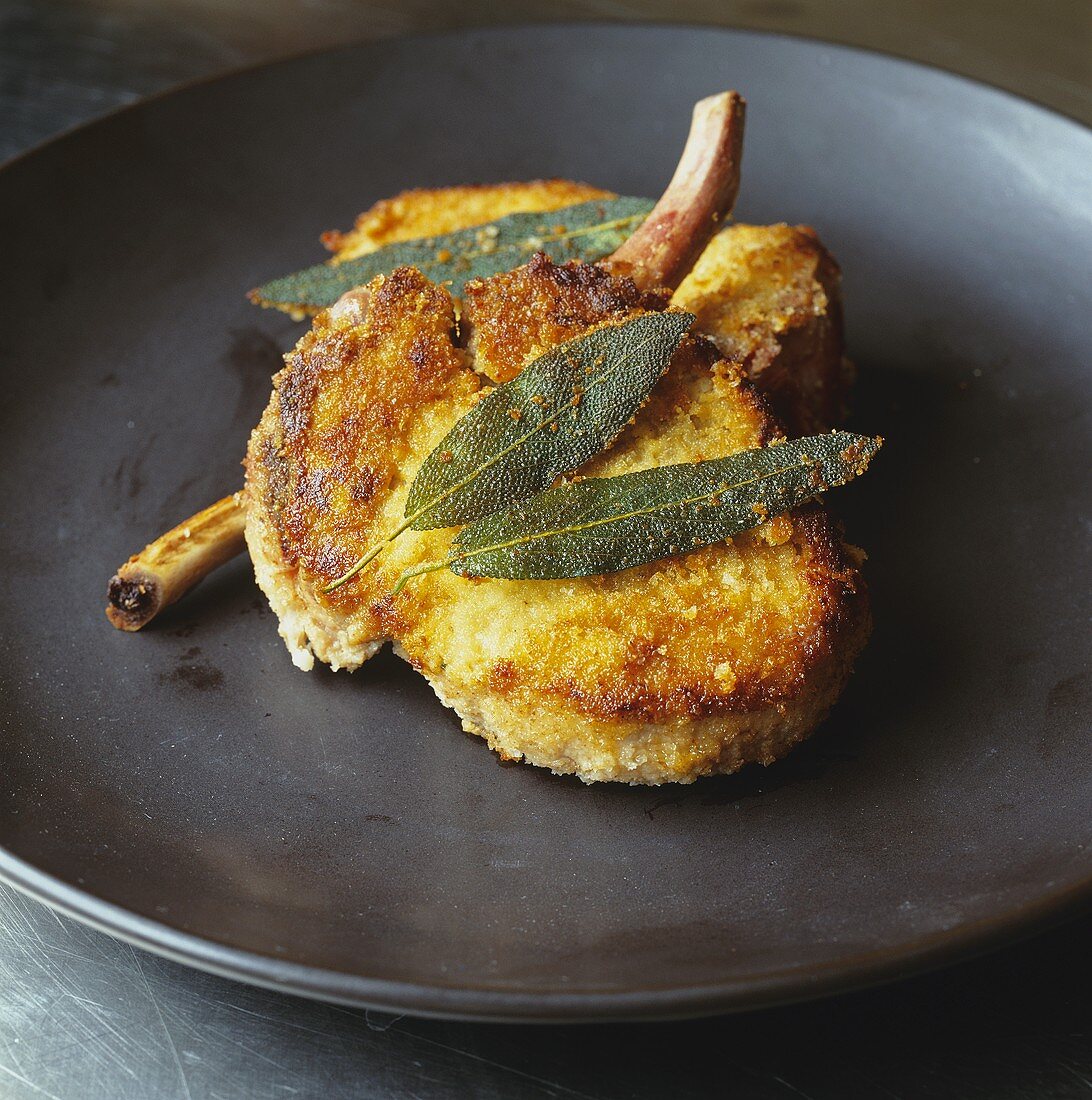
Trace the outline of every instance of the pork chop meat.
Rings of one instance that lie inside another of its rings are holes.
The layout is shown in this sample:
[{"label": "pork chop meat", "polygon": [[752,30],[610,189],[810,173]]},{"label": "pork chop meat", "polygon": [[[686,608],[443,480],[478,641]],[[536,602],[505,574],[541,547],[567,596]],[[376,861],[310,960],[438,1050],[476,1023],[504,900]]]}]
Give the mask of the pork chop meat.
[{"label": "pork chop meat", "polygon": [[[444,558],[455,531],[406,532],[353,579],[328,594],[321,591],[402,520],[409,485],[418,466],[490,382],[510,377],[533,356],[564,339],[665,306],[665,297],[598,265],[554,264],[540,255],[522,268],[467,286],[462,330],[449,293],[409,267],[372,282],[358,299],[320,314],[276,377],[271,402],[251,439],[247,459],[247,538],[257,573],[296,665],[308,669],[316,658],[338,668],[357,668],[389,640],[458,713],[467,731],[482,736],[501,755],[593,780],[656,784],[735,770],[750,761],[771,762],[814,728],[837,696],[869,629],[868,601],[858,570],[860,553],[842,543],[827,514],[816,505],[798,509],[723,543],[612,575],[555,581],[470,580],[444,570],[420,576],[394,596],[395,581],[406,568]],[[714,240],[677,296],[715,341],[687,337],[646,405],[610,450],[579,471],[589,477],[722,456],[769,442],[783,430],[747,374],[791,376],[796,365],[834,386],[842,371],[836,269],[807,230],[734,226]],[[477,223],[513,208],[463,207],[464,191],[426,193],[433,224],[421,212],[422,192],[402,200],[415,235]],[[817,423],[830,414],[833,402],[811,401],[806,385],[790,401]]]},{"label": "pork chop meat", "polygon": [[785,225],[759,226],[737,224],[726,227],[710,243],[674,295],[673,304],[696,315],[695,329],[710,337],[724,356],[737,363],[769,402],[776,416],[796,435],[815,434],[841,422],[845,414],[846,391],[852,379],[852,368],[844,357],[839,267],[810,227]]}]

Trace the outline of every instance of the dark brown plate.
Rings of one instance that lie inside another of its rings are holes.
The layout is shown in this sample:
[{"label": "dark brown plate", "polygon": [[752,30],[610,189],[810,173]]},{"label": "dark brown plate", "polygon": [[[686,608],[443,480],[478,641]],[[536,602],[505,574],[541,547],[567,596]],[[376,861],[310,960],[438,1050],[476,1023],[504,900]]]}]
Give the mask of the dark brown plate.
[{"label": "dark brown plate", "polygon": [[[407,1011],[508,1019],[571,1019],[695,1013],[806,997],[901,974],[990,946],[1073,909],[1089,896],[1088,398],[1092,390],[1090,133],[1028,103],[929,69],[827,45],[718,30],[584,26],[480,32],[354,47],[231,76],[131,108],[34,152],[0,172],[5,459],[2,465],[0,872],[35,895],[136,942],[207,968],[310,995]],[[101,613],[109,572],[150,536],[238,484],[245,436],[266,400],[269,376],[300,327],[245,303],[248,286],[317,258],[316,234],[403,187],[560,174],[651,195],[666,182],[694,99],[731,85],[751,101],[739,218],[813,223],[844,265],[850,347],[861,368],[855,425],[889,439],[872,473],[834,502],[869,555],[878,629],[844,699],[822,732],[780,766],[680,789],[591,788],[529,768],[501,768],[399,660],[383,655],[355,676],[295,672],[243,561],[234,563],[140,637],[113,632]]]}]

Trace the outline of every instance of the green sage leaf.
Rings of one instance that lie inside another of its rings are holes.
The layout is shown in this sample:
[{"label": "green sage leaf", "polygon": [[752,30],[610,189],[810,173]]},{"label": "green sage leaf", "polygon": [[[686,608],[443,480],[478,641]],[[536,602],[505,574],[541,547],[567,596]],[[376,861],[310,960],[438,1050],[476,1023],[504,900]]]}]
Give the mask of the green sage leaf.
[{"label": "green sage leaf", "polygon": [[507,215],[495,221],[433,237],[394,243],[354,259],[320,264],[272,281],[250,292],[249,297],[255,303],[295,312],[316,312],[335,303],[343,293],[402,266],[414,266],[435,283],[448,282],[454,296],[460,296],[467,281],[509,270],[526,262],[535,251],[544,251],[556,263],[577,259],[592,262],[614,252],[646,218],[654,204],[646,199],[622,196],[614,199],[596,199],[546,212],[524,212]]},{"label": "green sage leaf", "polygon": [[451,558],[445,564],[462,575],[516,579],[554,579],[611,573],[708,545],[750,528],[864,472],[883,440],[843,431],[785,442],[715,460],[653,468],[608,478],[588,479],[547,489],[505,512],[486,517],[462,529],[454,540]]},{"label": "green sage leaf", "polygon": [[560,475],[574,470],[611,444],[660,378],[694,319],[689,313],[648,313],[622,324],[604,327],[555,347],[531,362],[521,373],[483,398],[461,419],[422,464],[408,493],[405,524],[419,531],[469,522],[496,512],[549,486]]}]

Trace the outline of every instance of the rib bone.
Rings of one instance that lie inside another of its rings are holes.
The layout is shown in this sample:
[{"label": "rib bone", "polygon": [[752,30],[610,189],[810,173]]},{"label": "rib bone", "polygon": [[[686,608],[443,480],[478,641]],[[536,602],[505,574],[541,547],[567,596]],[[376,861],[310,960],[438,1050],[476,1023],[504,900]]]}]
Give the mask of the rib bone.
[{"label": "rib bone", "polygon": [[120,630],[138,631],[163,609],[176,601],[208,574],[244,550],[245,509],[241,491],[222,499],[161,536],[124,564],[110,581],[106,613],[112,624]]},{"label": "rib bone", "polygon": [[671,182],[647,219],[605,263],[630,266],[630,276],[642,290],[664,287],[674,290],[689,272],[734,205],[739,186],[744,126],[745,102],[736,92],[725,92],[699,101],[695,106],[689,136]]}]

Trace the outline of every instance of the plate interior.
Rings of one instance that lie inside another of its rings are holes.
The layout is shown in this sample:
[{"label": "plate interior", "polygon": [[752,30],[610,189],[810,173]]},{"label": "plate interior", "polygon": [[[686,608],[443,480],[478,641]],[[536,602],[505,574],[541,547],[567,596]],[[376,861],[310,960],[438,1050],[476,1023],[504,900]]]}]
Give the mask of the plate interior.
[{"label": "plate interior", "polygon": [[[1092,138],[1075,124],[997,92],[902,62],[814,43],[717,30],[623,27],[560,27],[467,33],[368,45],[269,66],[148,102],[50,145],[0,172],[5,460],[0,466],[0,647],[0,842],[10,854],[85,894],[85,916],[102,900],[194,938],[183,953],[200,964],[204,941],[235,951],[241,972],[270,981],[278,964],[305,966],[309,991],[410,1009],[493,1015],[658,1013],[692,1002],[735,1007],[859,980],[879,966],[906,965],[949,941],[966,949],[1072,898],[1089,881],[1088,435]],[[250,285],[321,258],[316,235],[405,187],[558,175],[654,196],[668,178],[694,99],[729,86],[750,100],[739,221],[811,223],[843,265],[849,348],[860,369],[852,426],[888,437],[871,475],[832,500],[852,540],[868,549],[877,629],[846,694],[820,733],[782,764],[684,788],[592,788],[527,767],[505,768],[434,699],[426,684],[388,653],[355,675],[295,672],[243,561],[233,563],[139,637],[111,631],[102,614],[106,577],[138,545],[240,482],[239,461],[280,356],[303,328],[242,299]],[[101,910],[96,918],[125,932],[126,919]]]}]

